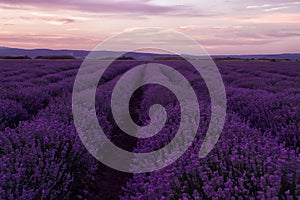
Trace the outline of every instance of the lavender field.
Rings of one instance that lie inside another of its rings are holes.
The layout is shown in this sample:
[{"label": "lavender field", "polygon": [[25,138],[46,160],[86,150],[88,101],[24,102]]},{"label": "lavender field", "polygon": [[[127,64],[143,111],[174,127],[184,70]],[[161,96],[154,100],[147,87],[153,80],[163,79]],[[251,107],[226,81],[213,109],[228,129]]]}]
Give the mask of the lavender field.
[{"label": "lavender field", "polygon": [[[102,164],[90,155],[80,140],[73,122],[72,107],[72,91],[76,75],[82,61],[76,60],[18,60],[0,60],[0,199],[111,199],[234,199],[300,199],[300,62],[238,61],[216,61],[224,81],[227,97],[227,113],[225,125],[219,141],[211,152],[205,158],[199,159],[198,154],[206,132],[211,114],[209,95],[205,83],[194,70],[186,66],[184,61],[155,61],[174,68],[186,77],[192,85],[200,103],[200,119],[198,132],[193,144],[177,161],[163,169],[148,173],[132,174],[117,171]],[[149,152],[162,147],[172,140],[180,122],[178,106],[178,102],[170,91],[157,85],[149,85],[141,88],[135,92],[130,101],[130,109],[133,120],[138,124],[143,125],[149,123],[148,111],[152,104],[161,104],[167,109],[168,117],[165,126],[157,135],[144,139],[138,139],[127,135],[118,128],[112,117],[110,106],[111,92],[117,80],[128,70],[147,61],[127,61],[117,60],[104,74],[99,83],[99,88],[96,93],[96,108],[98,121],[110,140],[123,149],[136,152]]]}]

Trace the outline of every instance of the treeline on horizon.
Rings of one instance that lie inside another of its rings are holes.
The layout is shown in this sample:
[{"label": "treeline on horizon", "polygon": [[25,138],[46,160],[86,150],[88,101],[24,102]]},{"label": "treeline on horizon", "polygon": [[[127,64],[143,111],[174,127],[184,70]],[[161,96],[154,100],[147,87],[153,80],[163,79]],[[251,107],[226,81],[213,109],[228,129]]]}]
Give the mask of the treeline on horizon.
[{"label": "treeline on horizon", "polygon": [[[0,59],[11,60],[30,60],[34,59],[39,60],[37,59],[56,60],[82,60],[79,58],[75,57],[71,55],[53,55],[41,56],[37,56],[33,58],[26,55],[18,56],[1,56],[0,54]],[[295,61],[299,61],[297,58],[296,60],[290,59],[285,59],[265,58],[238,58],[227,56],[229,57],[223,57],[213,58],[214,61],[261,61],[276,62],[280,62],[284,61],[286,62]],[[178,56],[172,57],[174,56],[171,56],[167,57],[156,57],[152,59],[148,59],[151,60],[158,61],[179,60],[198,60],[196,59],[190,58],[186,58]],[[126,60],[130,61],[131,60],[138,60],[131,56],[122,56],[117,58],[113,57],[110,57],[100,58],[100,60]]]},{"label": "treeline on horizon", "polygon": [[22,59],[77,59],[77,58],[71,55],[55,55],[41,56],[37,56],[33,58],[30,57],[26,55],[24,56],[0,56],[0,59],[17,59],[15,60]]}]

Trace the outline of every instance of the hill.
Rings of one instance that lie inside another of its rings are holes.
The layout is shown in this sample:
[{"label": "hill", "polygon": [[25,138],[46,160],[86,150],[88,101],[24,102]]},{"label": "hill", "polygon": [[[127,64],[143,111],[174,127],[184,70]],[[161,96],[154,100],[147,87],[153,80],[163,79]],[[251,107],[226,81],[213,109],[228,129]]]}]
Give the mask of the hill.
[{"label": "hill", "polygon": [[[0,57],[11,56],[22,56],[26,55],[33,58],[40,56],[70,56],[74,57],[78,59],[83,59],[91,52],[84,50],[72,50],[64,49],[60,50],[44,49],[30,49],[12,48],[0,46]],[[300,53],[288,53],[284,54],[276,54],[254,55],[212,55],[211,58],[227,58],[227,57],[239,59],[270,59],[283,60],[287,59],[292,60],[300,60]],[[177,59],[179,55],[164,54],[146,53],[134,52],[130,52],[123,55],[127,57],[131,57],[136,60],[153,60],[158,58],[160,60],[166,60],[175,58]],[[94,52],[95,58],[99,59],[119,57],[123,52],[100,50],[102,51]],[[182,57],[190,59],[207,59],[207,56],[201,56],[189,55],[183,54]]]}]

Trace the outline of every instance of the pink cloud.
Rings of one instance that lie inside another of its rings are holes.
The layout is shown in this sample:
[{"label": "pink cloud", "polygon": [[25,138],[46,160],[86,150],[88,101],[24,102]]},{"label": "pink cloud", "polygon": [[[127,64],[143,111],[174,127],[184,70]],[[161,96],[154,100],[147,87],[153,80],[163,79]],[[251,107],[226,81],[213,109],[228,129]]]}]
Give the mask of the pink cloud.
[{"label": "pink cloud", "polygon": [[106,0],[102,1],[92,1],[70,0],[54,0],[50,1],[28,0],[0,0],[0,8],[9,10],[14,9],[19,9],[38,8],[47,10],[51,9],[58,10],[70,10],[91,13],[99,15],[108,14],[116,15],[120,16],[121,13],[125,17],[133,17],[141,19],[145,19],[142,17],[146,15],[155,16],[160,16],[183,17],[209,17],[218,16],[220,13],[204,10],[199,10],[192,6],[182,5],[175,5],[165,6],[152,4],[147,0],[139,0],[117,1],[111,0],[113,1]]},{"label": "pink cloud", "polygon": [[293,32],[270,32],[272,33],[268,33],[265,35],[272,37],[282,38],[291,37],[300,37],[300,31],[299,33]]},{"label": "pink cloud", "polygon": [[[2,41],[1,45],[6,46],[12,47],[31,48],[45,48],[45,47],[49,48],[60,49],[64,48],[75,49],[81,48],[86,49],[91,49],[96,44],[100,42],[99,39],[96,39],[79,36],[75,36],[63,34],[31,34],[27,35],[17,34],[0,34],[0,41]],[[78,46],[78,42],[80,42],[82,46],[78,47]]]},{"label": "pink cloud", "polygon": [[215,39],[207,39],[197,40],[199,43],[205,46],[258,46],[272,43],[278,41],[277,39],[245,39],[241,38],[235,39],[223,39],[217,38]]},{"label": "pink cloud", "polygon": [[42,17],[40,18],[50,24],[59,25],[67,24],[75,22],[75,20],[73,19],[66,18],[62,18],[46,17]]},{"label": "pink cloud", "polygon": [[0,1],[4,5],[0,6],[3,8],[10,9],[16,8],[17,10],[21,6],[26,6],[37,7],[47,9],[57,9],[61,10],[65,9],[70,10],[75,10],[85,12],[93,12],[101,14],[102,13],[116,13],[114,12],[123,13],[135,13],[154,14],[158,14],[171,12],[181,9],[177,6],[162,6],[150,4],[146,1],[130,1],[126,2],[122,1],[121,2],[111,1],[97,1],[91,2],[75,0],[53,0],[49,1],[29,0],[0,0]]}]

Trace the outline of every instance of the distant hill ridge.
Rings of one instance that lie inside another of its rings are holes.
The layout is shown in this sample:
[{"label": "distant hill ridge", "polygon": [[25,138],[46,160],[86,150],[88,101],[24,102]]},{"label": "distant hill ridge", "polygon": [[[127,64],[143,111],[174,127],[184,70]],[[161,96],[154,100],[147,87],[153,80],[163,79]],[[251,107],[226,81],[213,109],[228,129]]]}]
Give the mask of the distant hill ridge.
[{"label": "distant hill ridge", "polygon": [[[44,49],[29,49],[13,48],[0,46],[0,57],[8,57],[6,56],[14,57],[27,56],[31,58],[41,57],[54,56],[71,56],[78,59],[83,59],[91,52],[86,50],[72,50],[64,49],[60,50]],[[286,59],[293,60],[300,60],[300,53],[287,53],[283,54],[276,54],[254,55],[212,55],[211,58],[226,58],[231,57],[229,58],[244,59],[264,59],[262,58],[271,59],[278,59],[282,60]],[[174,58],[178,60],[178,55],[165,54],[145,53],[134,52],[126,53],[126,56],[138,60],[154,60],[158,58],[161,60],[165,60]],[[98,59],[113,58],[118,57],[122,52],[111,51],[107,51],[103,50],[98,52],[102,56]],[[182,57],[192,59],[199,59],[204,58],[200,56],[188,55],[183,54]],[[206,58],[208,57],[203,57]]]}]

